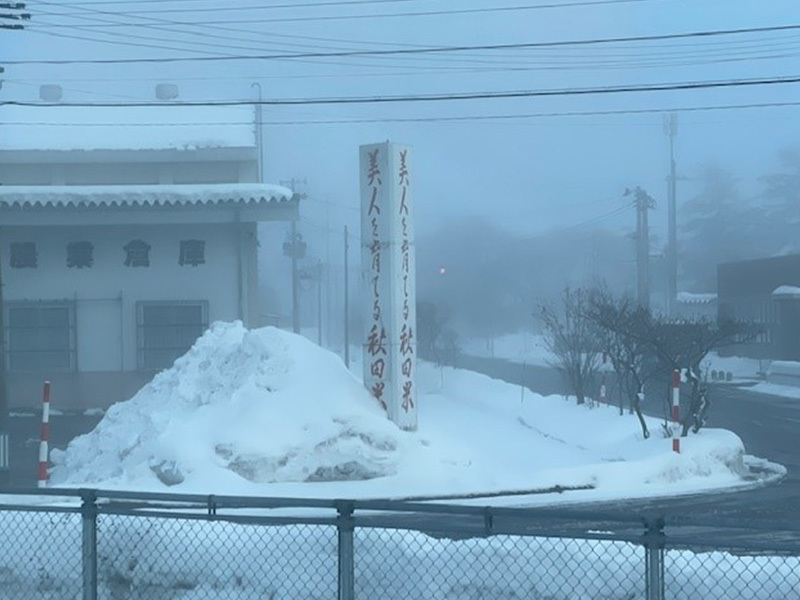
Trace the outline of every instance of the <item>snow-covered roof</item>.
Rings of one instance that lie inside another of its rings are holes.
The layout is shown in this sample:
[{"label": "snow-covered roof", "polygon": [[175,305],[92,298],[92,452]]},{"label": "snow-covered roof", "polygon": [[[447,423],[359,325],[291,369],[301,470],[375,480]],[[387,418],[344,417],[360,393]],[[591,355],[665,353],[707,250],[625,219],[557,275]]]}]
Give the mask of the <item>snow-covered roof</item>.
[{"label": "snow-covered roof", "polygon": [[787,285],[781,285],[775,289],[772,293],[772,297],[795,298],[800,298],[800,287]]},{"label": "snow-covered roof", "polygon": [[0,186],[0,209],[70,208],[159,207],[218,205],[243,205],[250,206],[286,202],[292,199],[293,194],[291,190],[282,186],[267,184],[228,184],[172,185],[69,186]]},{"label": "snow-covered roof", "polygon": [[717,294],[713,293],[697,293],[681,291],[677,295],[677,302],[685,304],[708,304],[717,301]]},{"label": "snow-covered roof", "polygon": [[239,148],[256,146],[254,111],[251,106],[174,106],[166,105],[133,107],[19,106],[5,106],[0,109],[2,132],[0,136],[0,151],[141,150],[191,150],[201,148]]}]

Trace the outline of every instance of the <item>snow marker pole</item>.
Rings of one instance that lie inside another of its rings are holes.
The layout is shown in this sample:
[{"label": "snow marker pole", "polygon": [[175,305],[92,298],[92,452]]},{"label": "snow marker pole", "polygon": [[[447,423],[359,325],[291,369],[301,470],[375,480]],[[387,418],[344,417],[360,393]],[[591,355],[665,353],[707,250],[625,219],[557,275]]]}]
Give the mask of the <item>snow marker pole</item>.
[{"label": "snow marker pole", "polygon": [[680,371],[677,369],[673,371],[672,378],[672,419],[673,423],[672,430],[672,448],[675,453],[680,453],[680,432],[681,428],[680,421],[680,384],[681,382]]},{"label": "snow marker pole", "polygon": [[38,488],[43,488],[47,486],[47,480],[48,476],[47,472],[49,451],[50,427],[49,423],[50,413],[50,390],[51,386],[50,381],[45,381],[43,388],[43,406],[41,428],[40,438],[37,482]]}]

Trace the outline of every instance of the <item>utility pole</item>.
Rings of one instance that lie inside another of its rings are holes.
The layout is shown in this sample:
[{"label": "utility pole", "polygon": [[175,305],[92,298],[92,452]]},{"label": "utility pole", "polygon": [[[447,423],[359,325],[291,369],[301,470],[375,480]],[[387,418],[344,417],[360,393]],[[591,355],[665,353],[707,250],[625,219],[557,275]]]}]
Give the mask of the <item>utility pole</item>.
[{"label": "utility pole", "polygon": [[251,84],[251,88],[257,88],[258,92],[257,102],[255,105],[255,124],[256,140],[258,152],[258,159],[257,163],[258,167],[258,183],[264,183],[263,152],[263,128],[262,105],[262,89],[260,83],[255,82]]},{"label": "utility pole", "polygon": [[637,300],[640,307],[649,309],[650,297],[649,238],[648,211],[655,207],[655,200],[638,186],[633,192],[627,189],[625,195],[634,194],[634,201],[637,216],[636,227],[636,253],[637,275]]},{"label": "utility pole", "polygon": [[292,327],[294,333],[300,333],[299,304],[299,285],[298,260],[305,257],[307,246],[303,239],[303,235],[297,232],[297,227],[296,220],[291,220],[291,231],[289,236],[283,245],[283,254],[291,259],[292,283]]},{"label": "utility pole", "polygon": [[[10,424],[9,411],[9,394],[6,359],[7,361],[5,342],[5,308],[3,297],[2,260],[0,256],[0,487],[8,487],[10,482],[9,437]],[[30,13],[24,12],[26,5],[18,2],[10,3],[0,3],[0,25],[0,29],[15,30],[24,30],[23,21],[28,21],[31,17]],[[0,65],[0,74],[4,73],[4,68]]]},{"label": "utility pole", "polygon": [[349,252],[348,233],[348,228],[345,224],[344,229],[344,359],[345,365],[349,370],[349,263],[348,256]]},{"label": "utility pole", "polygon": [[[299,277],[298,268],[298,260],[304,258],[307,250],[307,244],[304,242],[302,234],[298,233],[296,220],[291,220],[291,230],[289,236],[283,245],[283,255],[291,258],[292,284],[292,327],[294,333],[300,333],[299,296],[299,290],[298,281]],[[288,185],[295,196],[296,194],[296,189],[301,180],[293,178],[288,182],[281,181],[281,185]],[[306,196],[303,193],[301,197]]]},{"label": "utility pole", "polygon": [[675,112],[664,116],[664,131],[669,140],[670,172],[668,179],[668,244],[667,251],[668,273],[668,307],[670,316],[674,315],[677,296],[677,273],[678,269],[677,256],[676,188],[677,184],[676,165],[674,154],[674,142],[678,129],[678,120]]},{"label": "utility pole", "polygon": [[317,291],[317,302],[316,306],[317,312],[318,338],[318,345],[322,347],[322,326],[323,322],[322,311],[322,282],[324,270],[322,260],[318,259],[315,262],[300,270],[299,278],[310,283],[311,286],[316,285]]},{"label": "utility pole", "polygon": [[322,274],[324,270],[322,266],[322,260],[317,259],[316,277],[317,281],[317,344],[322,348]]},{"label": "utility pole", "polygon": [[317,266],[317,312],[318,334],[318,344],[321,348],[323,341],[322,326],[323,322],[322,297],[322,290],[323,268],[322,261],[318,259]]}]

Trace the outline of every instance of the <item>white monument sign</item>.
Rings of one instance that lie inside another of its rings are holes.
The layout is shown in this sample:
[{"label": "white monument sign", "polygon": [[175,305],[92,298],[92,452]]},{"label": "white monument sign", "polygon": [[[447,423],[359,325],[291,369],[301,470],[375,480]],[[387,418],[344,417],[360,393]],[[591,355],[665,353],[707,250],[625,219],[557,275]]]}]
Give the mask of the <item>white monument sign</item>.
[{"label": "white monument sign", "polygon": [[362,269],[367,291],[366,339],[364,345],[364,383],[373,396],[384,406],[390,419],[403,429],[414,430],[417,426],[417,399],[415,379],[416,361],[416,312],[414,239],[412,213],[410,151],[408,147],[387,143],[360,146]]}]

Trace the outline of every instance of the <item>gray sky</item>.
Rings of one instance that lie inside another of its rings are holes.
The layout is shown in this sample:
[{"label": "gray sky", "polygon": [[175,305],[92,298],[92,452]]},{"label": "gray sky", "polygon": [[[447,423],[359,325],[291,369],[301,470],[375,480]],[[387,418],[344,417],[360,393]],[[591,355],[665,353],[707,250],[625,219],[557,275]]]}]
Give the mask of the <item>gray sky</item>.
[{"label": "gray sky", "polygon": [[[666,224],[667,147],[660,114],[432,122],[316,124],[312,121],[440,118],[687,107],[800,100],[798,84],[776,86],[613,95],[377,105],[265,107],[266,179],[306,178],[310,197],[303,210],[310,227],[339,229],[345,221],[357,227],[357,145],[388,139],[414,146],[417,228],[424,233],[459,215],[483,215],[522,235],[594,220],[622,230],[633,228],[633,210],[603,217],[625,203],[620,194],[626,186],[642,185],[661,202],[651,221],[657,230]],[[574,4],[576,0],[410,0],[289,8],[322,0],[240,0],[221,3],[203,0],[27,2],[34,18],[28,31],[0,33],[0,60],[162,57],[399,48],[403,47],[521,43],[662,34],[800,23],[800,4],[787,0],[644,0],[546,8],[540,6]],[[799,31],[627,44],[417,56],[125,65],[7,66],[2,99],[36,99],[40,82],[60,82],[69,101],[151,99],[156,81],[178,82],[183,100],[252,98],[251,82],[260,81],[266,98],[390,95],[566,88],[798,75]],[[770,168],[779,149],[797,142],[800,107],[681,113],[677,146],[684,198],[692,193],[692,177],[704,163],[716,162],[733,169],[747,182]],[[447,15],[362,18],[339,17],[449,11]],[[535,9],[451,13],[476,9],[539,6]],[[332,203],[327,216],[321,201]],[[183,48],[175,51],[151,46]]]}]

